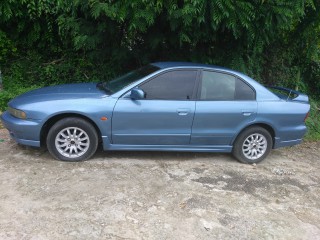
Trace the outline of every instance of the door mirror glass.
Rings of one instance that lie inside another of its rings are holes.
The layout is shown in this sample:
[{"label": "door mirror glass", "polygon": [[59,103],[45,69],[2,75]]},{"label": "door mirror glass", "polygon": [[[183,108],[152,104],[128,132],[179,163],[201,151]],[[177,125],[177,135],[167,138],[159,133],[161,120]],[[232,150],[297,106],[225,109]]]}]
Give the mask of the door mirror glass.
[{"label": "door mirror glass", "polygon": [[143,90],[138,88],[133,88],[131,91],[130,98],[134,100],[144,99],[145,98],[145,94]]}]

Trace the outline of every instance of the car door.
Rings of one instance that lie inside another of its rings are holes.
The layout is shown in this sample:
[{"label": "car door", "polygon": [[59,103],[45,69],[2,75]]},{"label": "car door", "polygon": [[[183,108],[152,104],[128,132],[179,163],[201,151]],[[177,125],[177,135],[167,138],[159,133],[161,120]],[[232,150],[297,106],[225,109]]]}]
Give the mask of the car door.
[{"label": "car door", "polygon": [[190,143],[191,130],[195,109],[195,99],[196,93],[195,88],[198,70],[185,70],[173,70],[162,73],[142,83],[138,87],[144,91],[145,95],[144,99],[136,100],[130,99],[130,94],[126,94],[118,100],[115,106],[112,121],[112,140],[113,144],[141,145],[185,145]]},{"label": "car door", "polygon": [[255,90],[247,84],[247,83],[233,75],[221,72],[209,71],[204,70],[201,75],[201,79],[197,96],[195,116],[192,131],[191,144],[198,145],[230,145],[236,134],[244,127],[254,121],[257,111],[257,103],[255,99]]}]

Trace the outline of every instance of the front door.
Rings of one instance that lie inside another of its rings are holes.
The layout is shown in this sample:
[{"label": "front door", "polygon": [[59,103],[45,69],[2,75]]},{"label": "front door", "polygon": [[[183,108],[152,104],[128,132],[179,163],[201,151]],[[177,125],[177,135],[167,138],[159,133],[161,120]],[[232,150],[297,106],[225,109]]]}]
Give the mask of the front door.
[{"label": "front door", "polygon": [[185,145],[190,143],[191,129],[195,111],[195,103],[194,98],[196,93],[194,91],[198,70],[175,70],[163,73],[151,79],[147,80],[138,87],[145,92],[145,98],[140,100],[134,100],[129,97],[128,94],[118,100],[114,109],[112,120],[112,144],[140,145]]}]

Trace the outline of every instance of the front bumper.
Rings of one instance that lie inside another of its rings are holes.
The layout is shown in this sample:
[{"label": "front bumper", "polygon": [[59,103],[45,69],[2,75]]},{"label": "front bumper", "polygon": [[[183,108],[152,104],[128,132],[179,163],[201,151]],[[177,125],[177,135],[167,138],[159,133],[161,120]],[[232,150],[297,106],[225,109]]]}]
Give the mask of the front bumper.
[{"label": "front bumper", "polygon": [[18,143],[25,145],[37,147],[40,147],[40,137],[41,125],[39,121],[27,119],[19,119],[12,116],[9,112],[5,111],[1,116],[1,120],[4,126],[9,132],[11,137]]}]

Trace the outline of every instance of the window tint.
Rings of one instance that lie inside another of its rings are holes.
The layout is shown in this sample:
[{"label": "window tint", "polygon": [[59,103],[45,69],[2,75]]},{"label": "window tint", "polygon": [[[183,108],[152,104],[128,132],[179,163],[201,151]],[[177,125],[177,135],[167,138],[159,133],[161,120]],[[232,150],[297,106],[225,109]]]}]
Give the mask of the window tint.
[{"label": "window tint", "polygon": [[255,100],[255,94],[254,90],[245,83],[239,79],[236,80],[236,85],[235,100]]},{"label": "window tint", "polygon": [[239,79],[231,75],[215,72],[203,71],[200,92],[200,99],[205,100],[255,100],[255,94],[253,90],[245,83]]},{"label": "window tint", "polygon": [[191,99],[193,92],[195,84],[197,74],[197,70],[185,70],[181,71],[173,71],[162,74],[147,82],[141,85],[140,87],[146,94],[146,99],[152,99],[175,100],[184,100]]},{"label": "window tint", "polygon": [[203,71],[202,78],[201,90],[200,99],[217,100],[232,100],[234,99],[235,87],[235,77],[225,74],[214,72]]}]

